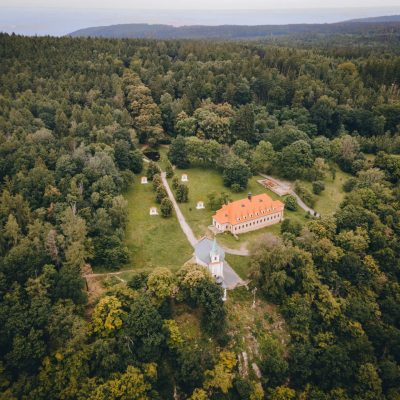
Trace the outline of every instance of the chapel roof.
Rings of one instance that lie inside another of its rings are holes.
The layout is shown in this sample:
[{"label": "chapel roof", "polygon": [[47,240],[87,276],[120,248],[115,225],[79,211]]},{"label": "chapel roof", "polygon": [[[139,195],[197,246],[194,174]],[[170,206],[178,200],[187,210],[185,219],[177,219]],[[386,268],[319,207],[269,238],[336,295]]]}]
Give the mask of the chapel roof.
[{"label": "chapel roof", "polygon": [[195,253],[196,257],[200,259],[202,261],[207,264],[211,263],[211,259],[210,254],[212,252],[216,253],[220,256],[220,260],[223,261],[225,256],[225,253],[223,249],[217,244],[216,240],[212,240],[206,237],[203,237],[195,246]]}]

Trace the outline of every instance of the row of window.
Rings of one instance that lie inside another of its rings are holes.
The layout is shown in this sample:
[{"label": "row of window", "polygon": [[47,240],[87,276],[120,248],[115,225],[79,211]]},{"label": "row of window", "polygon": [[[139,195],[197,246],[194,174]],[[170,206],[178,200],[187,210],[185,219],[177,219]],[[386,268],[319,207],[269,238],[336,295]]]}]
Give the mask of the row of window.
[{"label": "row of window", "polygon": [[234,227],[233,231],[238,231],[242,229],[243,228],[245,228],[260,224],[261,223],[276,219],[280,217],[280,215],[276,214],[277,215],[273,215],[270,217],[266,217],[262,219],[259,219],[249,223],[244,224],[240,226]]},{"label": "row of window", "polygon": [[[266,214],[264,213],[269,212],[272,210],[270,209],[268,209],[266,210],[261,210],[261,215],[262,214]],[[260,212],[256,212],[255,215],[256,216],[258,216],[260,213]],[[242,219],[239,217],[238,216],[237,221],[239,221]],[[249,214],[249,217],[252,217],[253,215],[254,214]],[[245,219],[248,217],[244,216],[243,215],[243,219]],[[275,211],[275,208],[272,208],[273,211]]]}]

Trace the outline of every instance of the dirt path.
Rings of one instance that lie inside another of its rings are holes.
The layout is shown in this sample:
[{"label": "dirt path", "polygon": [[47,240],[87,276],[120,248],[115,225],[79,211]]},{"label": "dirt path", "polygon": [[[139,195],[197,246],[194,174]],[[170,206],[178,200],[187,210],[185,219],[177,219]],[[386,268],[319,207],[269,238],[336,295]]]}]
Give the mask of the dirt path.
[{"label": "dirt path", "polygon": [[244,256],[248,256],[250,255],[249,251],[245,248],[244,244],[240,249],[233,249],[227,248],[223,246],[221,246],[225,252],[225,253],[233,255]]},{"label": "dirt path", "polygon": [[292,183],[283,180],[267,175],[260,173],[261,176],[265,178],[269,179],[274,182],[274,181],[279,185],[284,187],[287,188],[291,195],[293,195],[297,200],[298,205],[305,211],[309,213],[313,216],[318,216],[319,218],[320,214],[316,212],[316,211],[305,204],[303,200],[299,197],[295,191],[293,190]]},{"label": "dirt path", "polygon": [[83,275],[84,278],[94,278],[104,276],[116,276],[120,279],[123,280],[117,276],[119,275],[126,272],[134,272],[138,270],[132,269],[128,269],[126,270],[122,270],[114,272],[96,273],[92,273]]}]

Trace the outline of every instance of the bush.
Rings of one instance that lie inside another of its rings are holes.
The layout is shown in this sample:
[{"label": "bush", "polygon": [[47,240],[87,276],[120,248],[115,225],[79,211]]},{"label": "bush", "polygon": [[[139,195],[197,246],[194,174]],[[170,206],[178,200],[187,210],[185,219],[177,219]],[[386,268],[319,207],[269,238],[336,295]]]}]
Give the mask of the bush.
[{"label": "bush", "polygon": [[176,189],[176,197],[177,201],[181,203],[188,202],[189,190],[189,189],[186,185],[182,184],[178,184],[178,186]]},{"label": "bush", "polygon": [[353,178],[348,179],[343,185],[343,190],[348,193],[349,192],[350,192],[354,189],[357,184],[357,179],[352,177]]},{"label": "bush", "polygon": [[160,208],[161,214],[162,217],[166,218],[171,216],[172,215],[173,205],[169,198],[165,197],[161,202]]},{"label": "bush", "polygon": [[147,177],[149,181],[153,180],[154,176],[160,173],[160,170],[158,166],[155,162],[151,161],[148,164],[147,173]]},{"label": "bush", "polygon": [[244,188],[239,185],[240,184],[235,183],[233,185],[232,183],[231,189],[233,192],[238,193],[244,190]]},{"label": "bush", "polygon": [[174,176],[172,180],[172,187],[175,191],[178,188],[179,184],[179,178],[176,176]]},{"label": "bush", "polygon": [[281,233],[290,233],[296,236],[297,237],[300,233],[302,229],[302,225],[298,221],[294,221],[290,219],[287,218],[282,222],[281,227]]},{"label": "bush", "polygon": [[174,174],[173,166],[172,165],[169,161],[170,160],[167,160],[166,171],[166,177],[168,178],[172,178]]},{"label": "bush", "polygon": [[155,176],[154,174],[152,186],[154,191],[156,191],[161,184],[162,186],[162,180],[160,174],[156,174]]},{"label": "bush", "polygon": [[315,181],[313,182],[312,183],[313,193],[317,195],[319,195],[324,189],[325,191],[325,183],[322,181]]},{"label": "bush", "polygon": [[167,197],[167,193],[164,187],[165,186],[160,185],[157,189],[156,194],[156,202],[160,204],[161,202],[162,204],[162,200]]},{"label": "bush", "polygon": [[292,211],[296,211],[298,207],[297,201],[296,197],[292,195],[288,195],[284,200],[285,208]]},{"label": "bush", "polygon": [[302,184],[298,181],[296,181],[295,184],[295,190],[298,196],[310,207],[314,207],[316,200],[315,196]]},{"label": "bush", "polygon": [[141,272],[136,274],[128,281],[127,285],[131,288],[135,290],[138,290],[146,287],[149,273],[145,272]]}]

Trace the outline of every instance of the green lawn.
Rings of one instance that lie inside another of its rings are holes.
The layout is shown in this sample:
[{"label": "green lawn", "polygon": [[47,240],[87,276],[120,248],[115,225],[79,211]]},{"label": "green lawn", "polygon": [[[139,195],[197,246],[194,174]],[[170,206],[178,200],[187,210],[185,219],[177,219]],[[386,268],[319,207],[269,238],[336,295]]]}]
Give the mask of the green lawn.
[{"label": "green lawn", "polygon": [[159,216],[149,216],[149,208],[156,205],[159,211],[159,206],[155,201],[155,197],[151,183],[144,185],[140,184],[140,177],[136,177],[135,182],[125,196],[128,201],[129,217],[129,221],[126,236],[126,243],[130,251],[131,257],[129,268],[141,269],[161,266],[176,270],[186,262],[190,258],[193,251],[181,229],[179,224],[175,216],[166,219]]},{"label": "green lawn", "polygon": [[250,257],[233,255],[231,254],[225,254],[225,258],[226,260],[229,264],[242,279],[248,279]]},{"label": "green lawn", "polygon": [[[218,195],[222,192],[228,193],[232,200],[237,200],[246,197],[249,191],[254,195],[266,193],[273,199],[279,199],[279,196],[260,185],[257,181],[263,177],[255,176],[250,179],[246,191],[239,193],[234,193],[223,185],[223,180],[221,174],[214,170],[202,168],[190,168],[185,170],[181,169],[175,170],[175,175],[180,178],[182,173],[187,173],[189,180],[187,184],[189,188],[189,202],[180,204],[181,210],[196,236],[199,238],[205,235],[212,234],[208,227],[212,222],[212,215],[215,213],[207,207],[207,196],[211,192],[215,191]],[[280,232],[280,224],[276,224],[256,231],[240,234],[238,240],[229,233],[226,233],[218,235],[219,242],[224,245],[233,248],[239,248],[250,241],[255,240],[262,234],[268,232],[278,235]],[[298,220],[303,223],[305,222],[305,213],[301,210],[297,211],[285,211],[285,217]],[[198,201],[204,201],[206,208],[202,210],[197,210],[196,205]]]},{"label": "green lawn", "polygon": [[[338,169],[337,169],[334,181],[329,173],[325,181],[325,190],[321,194],[317,196],[317,201],[314,209],[322,215],[332,215],[337,209],[344,198],[345,194],[342,187],[344,183],[352,176]],[[312,191],[312,186],[311,182],[303,181],[304,185]]]},{"label": "green lawn", "polygon": [[167,163],[168,159],[167,154],[169,150],[168,146],[164,145],[163,145],[159,147],[158,150],[160,154],[160,159],[158,162],[158,163],[162,170],[166,171],[165,170]]}]

